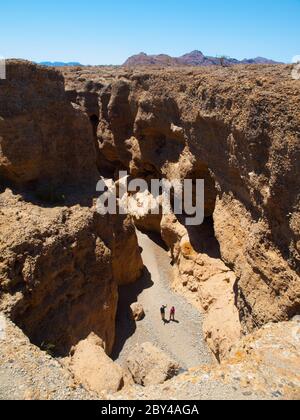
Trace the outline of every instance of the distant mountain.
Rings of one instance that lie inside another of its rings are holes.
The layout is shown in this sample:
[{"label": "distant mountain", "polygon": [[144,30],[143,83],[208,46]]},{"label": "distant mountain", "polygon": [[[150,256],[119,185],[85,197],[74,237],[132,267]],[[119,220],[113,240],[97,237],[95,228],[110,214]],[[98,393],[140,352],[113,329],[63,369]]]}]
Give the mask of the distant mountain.
[{"label": "distant mountain", "polygon": [[275,61],[268,59],[267,59],[263,57],[256,57],[258,58],[250,59],[245,59],[241,62],[243,63],[248,64],[282,64]]},{"label": "distant mountain", "polygon": [[134,66],[138,65],[143,66],[155,65],[170,66],[176,65],[176,61],[177,59],[164,54],[156,55],[148,55],[144,53],[140,53],[140,54],[130,57],[124,64],[126,66]]},{"label": "distant mountain", "polygon": [[123,66],[135,67],[136,66],[153,66],[153,65],[166,67],[181,66],[201,66],[222,65],[251,64],[280,64],[276,62],[262,57],[250,59],[245,59],[241,61],[233,58],[227,57],[214,57],[206,56],[200,51],[197,50],[179,57],[172,57],[168,55],[163,54],[157,55],[148,55],[142,52],[127,59]]},{"label": "distant mountain", "polygon": [[82,64],[78,62],[49,62],[45,61],[47,62],[43,62],[37,63],[44,66],[55,67],[72,66],[82,66]]}]

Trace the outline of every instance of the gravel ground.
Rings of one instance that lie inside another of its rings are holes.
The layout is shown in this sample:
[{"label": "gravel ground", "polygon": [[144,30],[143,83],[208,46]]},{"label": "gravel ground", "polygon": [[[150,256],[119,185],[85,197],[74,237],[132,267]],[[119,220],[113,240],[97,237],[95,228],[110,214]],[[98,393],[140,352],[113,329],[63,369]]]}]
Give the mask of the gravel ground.
[{"label": "gravel ground", "polygon": [[[170,400],[250,400],[265,399],[265,396],[257,394],[251,389],[243,387],[239,383],[225,384],[204,373],[200,368],[194,367],[211,365],[214,361],[204,339],[202,329],[203,315],[182,296],[177,294],[170,286],[170,280],[172,276],[172,269],[169,256],[157,239],[138,232],[139,245],[143,249],[142,254],[146,269],[142,280],[136,284],[124,287],[120,292],[120,302],[118,311],[117,334],[118,340],[116,344],[114,358],[121,366],[126,366],[126,359],[133,346],[149,341],[164,351],[181,364],[182,374],[162,385],[144,388],[139,386],[135,386],[125,389],[116,395],[110,395],[107,399]],[[163,324],[160,314],[160,308],[162,304],[167,304],[169,309],[172,305],[176,306],[178,323]],[[142,304],[146,315],[144,320],[136,323],[130,320],[130,304],[137,301]]]},{"label": "gravel ground", "polygon": [[191,401],[196,400],[200,401],[209,400],[268,400],[273,399],[257,393],[249,388],[244,388],[237,384],[225,384],[211,378],[207,375],[201,375],[201,372],[195,371],[194,373],[188,372],[173,379],[162,385],[144,388],[136,386],[125,390],[117,395],[110,396],[111,399],[126,400],[153,400],[157,401],[161,400],[180,401],[184,400]]},{"label": "gravel ground", "polygon": [[12,323],[0,314],[2,327],[0,338],[0,400],[88,400],[96,398],[92,394],[86,391],[83,387],[76,383],[69,371],[62,367],[59,362],[33,346],[20,330]]},{"label": "gravel ground", "polygon": [[[119,364],[124,365],[128,354],[133,346],[138,343],[150,342],[163,350],[180,363],[183,370],[194,366],[212,363],[212,356],[203,338],[202,327],[203,318],[197,309],[187,302],[184,297],[179,295],[170,288],[170,281],[172,274],[169,255],[165,250],[146,235],[138,232],[139,245],[143,249],[142,256],[146,268],[143,278],[136,284],[126,287],[120,291],[120,301],[118,313],[117,332],[118,339],[113,357]],[[136,300],[143,305],[146,315],[144,319],[136,324],[130,320],[129,306]],[[167,316],[171,307],[175,305],[177,322],[163,323],[161,319],[160,308],[164,304],[168,305]]]}]

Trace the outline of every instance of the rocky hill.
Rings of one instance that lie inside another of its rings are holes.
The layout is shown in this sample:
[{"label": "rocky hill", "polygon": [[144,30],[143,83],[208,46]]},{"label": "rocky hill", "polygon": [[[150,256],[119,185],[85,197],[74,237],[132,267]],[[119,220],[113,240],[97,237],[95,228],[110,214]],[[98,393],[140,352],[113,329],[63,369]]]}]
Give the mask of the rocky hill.
[{"label": "rocky hill", "polygon": [[206,56],[200,51],[196,50],[179,57],[172,57],[168,55],[164,54],[154,55],[148,55],[142,52],[142,53],[132,56],[125,61],[124,66],[134,67],[139,66],[160,66],[164,67],[193,66],[208,66],[223,65],[227,66],[239,64],[280,64],[275,61],[260,57],[249,59],[245,59],[241,61],[233,58],[225,57],[214,57]]}]

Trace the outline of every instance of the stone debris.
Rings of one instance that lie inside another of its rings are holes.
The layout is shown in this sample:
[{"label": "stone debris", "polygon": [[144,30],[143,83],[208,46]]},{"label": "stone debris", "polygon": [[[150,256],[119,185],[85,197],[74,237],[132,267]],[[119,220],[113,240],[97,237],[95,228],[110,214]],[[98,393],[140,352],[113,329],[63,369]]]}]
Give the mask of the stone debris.
[{"label": "stone debris", "polygon": [[134,382],[140,385],[145,386],[163,383],[175,376],[179,373],[180,367],[178,363],[170,358],[162,351],[150,343],[144,343],[144,344],[136,346],[131,352],[127,359],[127,366],[129,371],[133,378]]}]

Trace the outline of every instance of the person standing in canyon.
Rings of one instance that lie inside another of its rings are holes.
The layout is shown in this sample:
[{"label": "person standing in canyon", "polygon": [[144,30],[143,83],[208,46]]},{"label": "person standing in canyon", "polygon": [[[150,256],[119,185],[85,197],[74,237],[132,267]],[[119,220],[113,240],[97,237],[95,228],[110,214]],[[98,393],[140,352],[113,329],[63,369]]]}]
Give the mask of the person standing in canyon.
[{"label": "person standing in canyon", "polygon": [[175,316],[176,310],[174,306],[173,306],[170,311],[170,321],[176,322],[175,321]]},{"label": "person standing in canyon", "polygon": [[161,309],[160,309],[162,320],[165,324],[166,322],[166,317],[165,317],[167,305],[162,305]]}]

